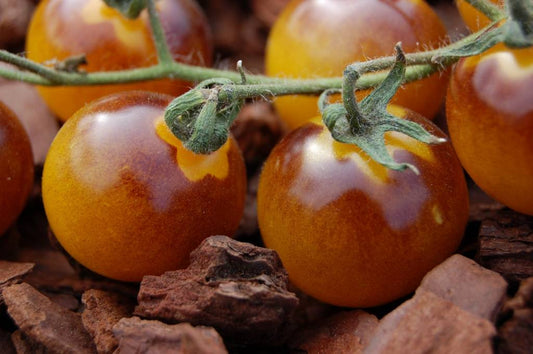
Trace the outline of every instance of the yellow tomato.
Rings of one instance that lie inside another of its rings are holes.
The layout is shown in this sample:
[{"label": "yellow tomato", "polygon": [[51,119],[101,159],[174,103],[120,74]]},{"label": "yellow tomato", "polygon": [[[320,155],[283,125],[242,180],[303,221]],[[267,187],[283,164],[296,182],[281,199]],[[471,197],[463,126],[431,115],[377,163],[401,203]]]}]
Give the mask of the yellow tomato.
[{"label": "yellow tomato", "polygon": [[479,187],[492,197],[511,208],[526,214],[533,215],[533,102],[531,94],[533,90],[533,48],[512,50],[502,45],[499,45],[480,55],[463,59],[457,64],[452,75],[446,101],[446,116],[451,139],[462,165]]},{"label": "yellow tomato", "polygon": [[[42,0],[38,6],[31,21],[27,36],[26,48],[28,58],[37,62],[51,64],[73,56],[85,54],[88,63],[80,68],[88,72],[120,70],[151,66],[157,62],[156,52],[152,39],[146,9],[138,19],[127,19],[116,10],[106,6],[102,0]],[[198,5],[193,0],[161,0],[156,4],[167,39],[170,50],[176,60],[195,65],[210,65],[212,53],[210,32],[206,19]],[[131,90],[144,90],[170,94],[176,96],[185,92],[192,84],[178,80],[163,79],[159,80],[126,84],[75,87],[71,86],[59,87],[39,87],[39,92],[51,109],[63,121],[67,120],[75,111],[94,99],[116,92]]]},{"label": "yellow tomato", "polygon": [[[320,124],[310,123],[290,132],[274,149],[265,164],[261,174],[257,197],[259,226],[265,245],[277,251],[293,283],[303,291],[322,301],[340,306],[367,307],[384,304],[412,292],[426,273],[453,253],[462,239],[468,216],[468,193],[462,168],[449,142],[429,146],[397,132],[387,133],[385,139],[388,152],[397,160],[413,164],[421,172],[418,176],[412,171],[392,171],[375,162],[358,147],[334,141],[326,128]],[[420,123],[433,134],[444,138],[443,133],[432,123],[413,113],[391,106],[394,113]]]},{"label": "yellow tomato", "polygon": [[50,226],[60,244],[74,259],[93,271],[110,278],[126,281],[140,281],[144,275],[158,275],[166,271],[184,267],[188,264],[189,253],[207,237],[219,234],[232,236],[238,227],[243,211],[246,186],[246,174],[242,154],[232,138],[217,151],[208,155],[198,155],[186,150],[178,139],[174,137],[163,121],[164,109],[173,97],[144,92],[117,93],[95,101],[78,112],[64,124],[51,145],[44,167],[42,186],[43,201]]},{"label": "yellow tomato", "polygon": [[[345,67],[350,63],[393,54],[395,44],[401,41],[404,51],[411,52],[436,47],[446,41],[447,34],[444,25],[433,11],[425,2],[418,0],[400,0],[394,1],[372,0],[334,0],[330,1],[316,0],[293,0],[286,7],[274,25],[269,36],[266,51],[266,73],[271,76],[298,78],[310,78],[324,76],[341,76]],[[394,97],[393,102],[413,110],[431,119],[440,109],[445,94],[448,76],[446,71],[406,85]],[[277,98],[274,103],[283,121],[292,129],[306,122],[318,114],[317,98],[312,96],[287,96]],[[359,93],[359,99],[369,92]]]}]

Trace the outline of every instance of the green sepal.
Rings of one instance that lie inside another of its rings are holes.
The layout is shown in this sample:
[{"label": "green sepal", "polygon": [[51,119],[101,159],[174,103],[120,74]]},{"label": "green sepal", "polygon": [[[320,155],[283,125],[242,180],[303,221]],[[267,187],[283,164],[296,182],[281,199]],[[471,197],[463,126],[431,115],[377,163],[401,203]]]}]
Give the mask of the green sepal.
[{"label": "green sepal", "polygon": [[[389,131],[396,131],[407,135],[422,142],[431,144],[444,142],[446,140],[434,136],[417,123],[393,116],[387,110],[387,106],[404,79],[406,63],[403,51],[397,45],[397,55],[395,64],[383,82],[370,94],[358,104],[355,99],[351,100],[345,96],[349,91],[354,97],[353,90],[355,82],[349,83],[350,80],[345,80],[345,85],[350,85],[347,89],[343,88],[343,103],[332,104],[322,107],[322,118],[324,123],[330,131],[334,139],[341,142],[356,145],[369,155],[372,159],[386,167],[395,170],[404,170],[408,168],[418,174],[418,169],[413,165],[406,163],[396,162],[387,151],[384,139],[384,134]],[[357,72],[357,63],[347,68],[348,73],[358,79],[359,73],[353,74],[352,70]],[[324,102],[325,98],[321,97],[320,102]],[[347,104],[353,106],[347,108]]]},{"label": "green sepal", "polygon": [[[231,125],[242,107],[244,100],[240,99],[234,99],[231,94],[231,86],[235,84],[225,79],[212,79],[203,82],[193,89],[173,100],[166,109],[164,118],[167,125],[175,136],[182,141],[186,148],[196,153],[203,154],[208,154],[217,150],[227,141]],[[221,100],[219,94],[224,89],[226,99]]]},{"label": "green sepal", "polygon": [[217,150],[226,143],[229,135],[230,127],[242,107],[243,101],[236,101],[222,108],[218,103],[217,98],[207,102],[203,107],[195,122],[193,132],[190,138],[184,142],[184,146],[188,149],[196,153],[204,154],[208,154]]},{"label": "green sepal", "polygon": [[193,89],[174,99],[167,107],[165,111],[164,118],[165,122],[173,134],[179,139],[186,142],[192,135],[196,118],[200,112],[203,105],[207,103],[208,94],[207,90]]},{"label": "green sepal", "polygon": [[134,19],[138,17],[141,12],[147,5],[147,0],[104,0],[105,3],[110,7],[114,8],[119,11],[120,11],[122,15],[130,19]]}]

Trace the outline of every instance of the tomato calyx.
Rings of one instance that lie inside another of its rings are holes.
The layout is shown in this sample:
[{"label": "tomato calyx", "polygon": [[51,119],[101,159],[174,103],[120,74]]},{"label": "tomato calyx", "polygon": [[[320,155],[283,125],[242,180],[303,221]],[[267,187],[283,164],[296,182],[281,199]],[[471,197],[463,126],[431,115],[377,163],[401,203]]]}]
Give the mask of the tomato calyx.
[{"label": "tomato calyx", "polygon": [[141,12],[147,5],[147,0],[103,0],[107,5],[121,12],[122,15],[130,19],[134,19],[138,17]]},{"label": "tomato calyx", "polygon": [[387,151],[384,139],[384,134],[389,131],[395,131],[400,132],[427,144],[442,143],[446,139],[439,138],[431,134],[417,123],[396,117],[387,111],[387,105],[402,83],[405,75],[406,61],[405,55],[399,43],[396,47],[397,54],[395,63],[385,79],[373,92],[358,103],[354,94],[356,81],[364,73],[365,69],[356,64],[348,66],[345,71],[342,91],[343,103],[329,104],[326,100],[331,93],[338,93],[338,90],[326,90],[319,99],[319,103],[323,121],[331,133],[333,138],[340,142],[357,145],[377,162],[388,168],[395,170],[404,170],[408,168],[418,174],[418,170],[413,164],[396,162]]},{"label": "tomato calyx", "polygon": [[[227,141],[230,127],[242,107],[244,100],[233,96],[231,88],[235,84],[231,81],[226,79],[211,79],[201,83],[193,89],[173,100],[166,109],[164,119],[169,128],[176,137],[181,140],[186,148],[196,153],[208,154],[217,150]],[[224,92],[223,98],[220,93]]]}]

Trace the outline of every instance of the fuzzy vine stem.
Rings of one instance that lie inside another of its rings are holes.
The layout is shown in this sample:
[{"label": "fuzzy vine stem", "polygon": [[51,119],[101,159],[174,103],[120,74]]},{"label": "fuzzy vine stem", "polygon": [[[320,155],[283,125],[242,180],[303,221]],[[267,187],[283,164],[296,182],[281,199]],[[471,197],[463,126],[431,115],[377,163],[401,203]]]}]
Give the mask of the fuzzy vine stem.
[{"label": "fuzzy vine stem", "polygon": [[356,99],[354,92],[357,80],[361,77],[358,71],[354,70],[353,71],[350,66],[344,71],[344,77],[342,89],[342,98],[345,109],[346,107],[349,123],[352,130],[357,131],[360,129],[360,122],[356,118],[361,115]]},{"label": "fuzzy vine stem", "polygon": [[[17,66],[20,70],[0,66],[0,76],[9,79],[45,86],[68,85],[101,85],[121,82],[125,83],[170,77],[197,82],[216,77],[228,79],[236,83],[240,83],[242,78],[239,72],[202,67],[172,61],[163,65],[161,62],[150,67],[114,71],[89,73],[67,72],[58,71],[4,50],[0,50],[0,60]],[[260,95],[318,94],[329,88],[341,88],[343,77],[338,77],[307,79],[301,79],[279,78],[248,74],[246,76],[250,96]],[[445,61],[435,64],[435,58],[441,57],[443,53],[451,49],[464,46],[476,42],[487,28],[446,46],[432,50],[406,54],[407,72],[405,78],[405,82],[416,80],[438,71],[440,67],[452,64],[460,58],[447,57]],[[375,87],[387,76],[379,71],[388,69],[394,64],[395,56],[387,56],[364,62],[368,68],[367,73],[357,81],[356,88],[361,90]],[[154,34],[155,41],[159,41],[158,37]]]},{"label": "fuzzy vine stem", "polygon": [[159,65],[166,67],[173,63],[174,60],[170,51],[158,13],[155,4],[155,0],[147,0],[147,7],[152,33],[159,63]]}]

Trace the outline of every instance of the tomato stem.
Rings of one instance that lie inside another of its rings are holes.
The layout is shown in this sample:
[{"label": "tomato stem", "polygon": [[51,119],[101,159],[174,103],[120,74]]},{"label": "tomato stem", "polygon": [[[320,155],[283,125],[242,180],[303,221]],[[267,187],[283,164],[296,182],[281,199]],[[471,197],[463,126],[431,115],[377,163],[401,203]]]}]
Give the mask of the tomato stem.
[{"label": "tomato stem", "polygon": [[[72,85],[100,85],[141,81],[164,78],[174,78],[198,82],[215,77],[228,79],[236,83],[242,83],[242,78],[239,72],[190,65],[173,61],[165,64],[159,63],[150,67],[113,71],[88,73],[68,72],[62,72],[32,61],[4,50],[0,50],[0,61],[12,64],[17,68],[0,66],[0,77],[45,86]],[[306,79],[295,79],[268,77],[263,75],[254,75],[250,74],[245,76],[249,85],[249,97],[297,94],[319,94],[329,88],[342,88],[343,77],[337,77]],[[460,57],[448,58],[444,61],[436,63],[434,59],[440,57],[449,49],[463,46],[476,42],[481,34],[487,31],[486,28],[447,46],[432,50],[406,54],[406,62],[408,66],[405,79],[406,82],[420,79],[456,62]],[[385,79],[386,73],[379,72],[391,68],[395,60],[395,56],[387,56],[364,62],[368,69],[357,82],[356,87],[361,90],[375,87]]]},{"label": "tomato stem", "polygon": [[159,65],[168,66],[175,61],[174,60],[171,53],[169,48],[167,42],[161,22],[156,8],[154,0],[147,0],[147,7],[152,33],[153,38],[159,62]]},{"label": "tomato stem", "polygon": [[342,100],[347,112],[348,121],[353,132],[354,131],[359,131],[360,129],[359,118],[361,114],[355,97],[356,83],[360,76],[359,72],[352,67],[353,66],[348,66],[344,72],[344,78],[342,88]]}]

